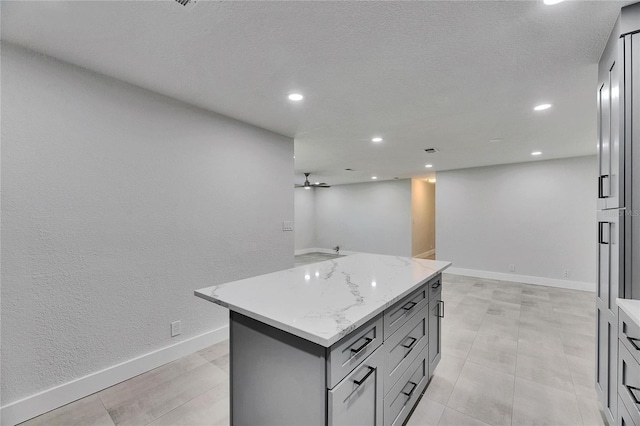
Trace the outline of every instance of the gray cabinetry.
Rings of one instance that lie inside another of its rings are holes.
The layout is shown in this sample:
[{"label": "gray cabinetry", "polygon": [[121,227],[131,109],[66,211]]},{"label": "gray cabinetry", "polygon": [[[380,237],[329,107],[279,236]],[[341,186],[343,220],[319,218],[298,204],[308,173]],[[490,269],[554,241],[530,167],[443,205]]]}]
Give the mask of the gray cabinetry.
[{"label": "gray cabinetry", "polygon": [[433,375],[435,369],[441,358],[441,320],[444,315],[444,301],[440,300],[441,293],[438,293],[437,298],[435,298],[429,302],[429,346],[428,350],[429,372],[429,378]]},{"label": "gray cabinetry", "polygon": [[383,426],[383,383],[384,379],[382,365],[383,349],[379,348],[334,388],[329,390],[328,405],[328,422],[329,426],[348,425],[368,425]]},{"label": "gray cabinetry", "polygon": [[[429,382],[430,367],[434,368],[440,358],[440,309],[441,279],[439,274],[329,347],[321,346],[233,311],[230,318],[231,418],[232,425],[356,425],[379,426],[403,425]],[[436,306],[435,316],[431,315],[430,303]],[[434,352],[430,350],[431,344],[438,349]]]},{"label": "gray cabinetry", "polygon": [[640,325],[634,321],[620,308],[619,316],[618,367],[617,377],[618,409],[617,417],[619,425],[626,424],[632,426],[640,426]]},{"label": "gray cabinetry", "polygon": [[615,298],[640,298],[640,282],[636,265],[640,265],[640,178],[632,171],[640,167],[639,131],[640,127],[640,48],[640,3],[623,7],[599,62],[597,94],[598,144],[598,210],[597,233],[598,243],[597,256],[596,317],[596,390],[608,423],[613,425],[620,419],[617,412],[618,402],[619,375],[618,348],[618,311]]},{"label": "gray cabinetry", "polygon": [[598,239],[597,252],[598,260],[597,269],[596,310],[597,343],[596,352],[596,389],[605,414],[610,423],[613,424],[616,417],[617,395],[617,355],[618,325],[616,298],[619,297],[620,285],[620,242],[621,232],[619,210],[607,210],[598,212]]}]

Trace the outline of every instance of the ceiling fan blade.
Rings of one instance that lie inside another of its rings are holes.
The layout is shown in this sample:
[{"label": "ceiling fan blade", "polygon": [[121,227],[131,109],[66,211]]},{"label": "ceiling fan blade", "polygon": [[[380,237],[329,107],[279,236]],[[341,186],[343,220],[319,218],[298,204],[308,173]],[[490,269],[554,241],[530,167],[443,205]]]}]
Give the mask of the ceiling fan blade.
[{"label": "ceiling fan blade", "polygon": [[330,185],[324,184],[315,184],[311,186],[314,186],[312,187],[323,188],[330,188]]}]

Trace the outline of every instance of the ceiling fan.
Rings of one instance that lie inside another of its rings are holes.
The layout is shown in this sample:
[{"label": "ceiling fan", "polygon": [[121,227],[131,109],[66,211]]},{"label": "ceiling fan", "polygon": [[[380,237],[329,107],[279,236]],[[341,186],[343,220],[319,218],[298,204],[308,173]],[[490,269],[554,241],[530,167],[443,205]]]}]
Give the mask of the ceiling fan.
[{"label": "ceiling fan", "polygon": [[307,189],[314,188],[327,188],[331,187],[325,183],[320,183],[320,182],[312,184],[309,182],[308,178],[310,174],[311,173],[304,173],[305,177],[305,181],[304,184],[300,185],[296,184],[295,187],[298,188],[303,188]]}]

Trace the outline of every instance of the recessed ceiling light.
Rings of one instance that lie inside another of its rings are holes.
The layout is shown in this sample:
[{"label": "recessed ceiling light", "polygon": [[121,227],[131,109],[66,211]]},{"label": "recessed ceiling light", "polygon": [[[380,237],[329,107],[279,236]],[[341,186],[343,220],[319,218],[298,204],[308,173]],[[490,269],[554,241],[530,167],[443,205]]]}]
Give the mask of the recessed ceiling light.
[{"label": "recessed ceiling light", "polygon": [[384,140],[380,137],[374,137],[373,139],[372,137],[372,142],[381,142]]},{"label": "recessed ceiling light", "polygon": [[304,98],[302,94],[297,93],[293,93],[288,95],[288,99],[292,101],[300,101]]},{"label": "recessed ceiling light", "polygon": [[540,151],[535,151],[530,154],[533,156],[537,156],[542,154],[542,152]]},{"label": "recessed ceiling light", "polygon": [[500,138],[495,138],[488,141],[491,143],[497,143],[502,142],[502,139]]},{"label": "recessed ceiling light", "polygon": [[436,183],[436,179],[434,178],[432,178],[427,180],[429,181],[427,182],[432,183]]},{"label": "recessed ceiling light", "polygon": [[553,105],[549,104],[541,104],[534,107],[535,112],[536,111],[540,111],[545,110],[551,107]]},{"label": "recessed ceiling light", "polygon": [[376,180],[377,178],[377,176],[372,176],[371,178],[372,180]]},{"label": "recessed ceiling light", "polygon": [[427,168],[431,168],[434,166],[431,164],[426,164],[425,167]]},{"label": "recessed ceiling light", "polygon": [[547,5],[554,5],[562,2],[565,0],[543,0],[544,4]]}]

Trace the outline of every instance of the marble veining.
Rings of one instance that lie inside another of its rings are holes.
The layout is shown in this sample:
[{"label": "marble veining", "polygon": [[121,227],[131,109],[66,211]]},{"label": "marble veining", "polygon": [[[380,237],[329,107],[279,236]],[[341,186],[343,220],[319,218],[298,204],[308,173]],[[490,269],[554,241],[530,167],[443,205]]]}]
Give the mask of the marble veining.
[{"label": "marble veining", "polygon": [[450,266],[450,262],[368,254],[357,254],[330,260],[196,290],[195,295],[242,314],[318,344],[328,347],[434,276]]}]

